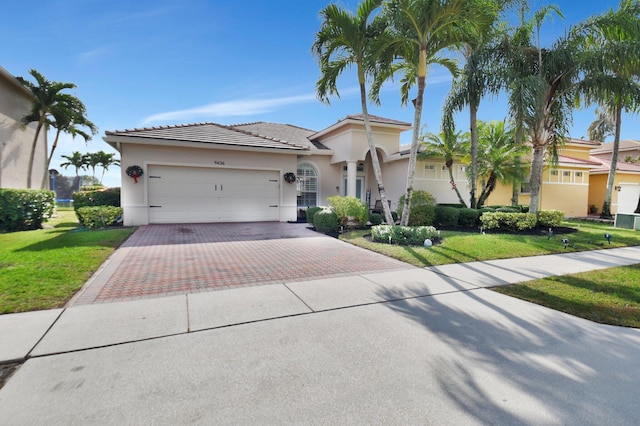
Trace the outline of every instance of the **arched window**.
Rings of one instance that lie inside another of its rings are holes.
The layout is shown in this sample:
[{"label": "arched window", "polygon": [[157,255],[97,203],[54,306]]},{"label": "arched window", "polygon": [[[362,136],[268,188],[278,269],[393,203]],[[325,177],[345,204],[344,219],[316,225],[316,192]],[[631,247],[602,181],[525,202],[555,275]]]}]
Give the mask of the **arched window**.
[{"label": "arched window", "polygon": [[309,207],[317,205],[318,181],[317,173],[314,167],[307,163],[302,163],[298,165],[297,174],[298,179],[297,182],[297,207]]}]

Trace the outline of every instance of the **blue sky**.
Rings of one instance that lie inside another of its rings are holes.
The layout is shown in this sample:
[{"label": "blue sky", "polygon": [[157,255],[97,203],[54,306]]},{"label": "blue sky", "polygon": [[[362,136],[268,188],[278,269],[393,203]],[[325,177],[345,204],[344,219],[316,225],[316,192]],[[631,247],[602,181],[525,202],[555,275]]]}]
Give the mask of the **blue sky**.
[{"label": "blue sky", "polygon": [[[318,12],[331,1],[322,0],[35,0],[3,4],[4,23],[0,28],[0,65],[16,76],[28,77],[28,69],[35,68],[51,80],[75,83],[78,87],[74,92],[87,106],[88,116],[99,128],[99,133],[86,147],[82,140],[64,137],[51,166],[70,176],[74,171],[59,169],[60,155],[73,152],[114,151],[101,139],[108,130],[210,121],[225,124],[265,121],[291,124],[319,131],[347,115],[361,112],[354,73],[348,70],[339,81],[340,98],[333,99],[330,106],[322,104],[315,98],[315,83],[319,75],[318,66],[309,48],[320,25]],[[551,40],[571,25],[589,16],[617,7],[618,0],[556,0],[566,19],[554,18],[543,26],[546,40]],[[442,105],[452,79],[443,69],[431,69],[427,84],[423,122],[428,131],[439,131]],[[381,107],[370,107],[371,113],[412,123],[414,109],[401,106],[397,83],[389,82],[384,87]],[[507,113],[503,100],[481,103],[479,114],[482,120],[504,119]],[[572,137],[582,137],[593,118],[593,110],[575,111]],[[622,138],[639,139],[639,116],[626,116],[623,121]],[[104,184],[113,186],[120,185],[120,170],[114,167],[106,174]],[[345,8],[355,12],[358,0],[337,0]],[[465,116],[459,115],[459,129],[467,128]],[[547,1],[531,0],[533,10]],[[406,132],[403,141],[410,141],[410,132]]]}]

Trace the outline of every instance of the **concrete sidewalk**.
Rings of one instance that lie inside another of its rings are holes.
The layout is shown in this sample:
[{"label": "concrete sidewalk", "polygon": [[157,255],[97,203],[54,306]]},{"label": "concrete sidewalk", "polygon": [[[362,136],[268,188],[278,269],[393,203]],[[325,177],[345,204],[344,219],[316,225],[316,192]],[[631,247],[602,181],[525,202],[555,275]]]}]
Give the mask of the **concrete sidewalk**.
[{"label": "concrete sidewalk", "polygon": [[599,325],[482,289],[486,287],[551,276],[640,263],[640,246],[596,251],[400,270],[141,300],[0,316],[0,358],[2,362],[27,360],[0,391],[0,414],[9,424],[164,423],[421,423],[479,424],[486,423],[638,424],[637,384],[640,379],[640,334],[639,330]]}]

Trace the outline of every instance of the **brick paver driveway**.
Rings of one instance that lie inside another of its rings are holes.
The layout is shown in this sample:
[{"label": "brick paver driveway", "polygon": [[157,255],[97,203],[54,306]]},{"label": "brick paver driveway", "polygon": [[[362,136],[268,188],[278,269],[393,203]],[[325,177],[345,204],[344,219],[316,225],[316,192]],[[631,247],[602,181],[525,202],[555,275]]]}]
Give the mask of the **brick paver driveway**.
[{"label": "brick paver driveway", "polygon": [[308,280],[336,276],[412,268],[410,265],[315,232],[309,229],[307,224],[262,222],[248,223],[157,225],[141,226],[112,256],[89,281],[71,304],[81,304],[128,300],[165,295],[182,294],[239,287]]}]

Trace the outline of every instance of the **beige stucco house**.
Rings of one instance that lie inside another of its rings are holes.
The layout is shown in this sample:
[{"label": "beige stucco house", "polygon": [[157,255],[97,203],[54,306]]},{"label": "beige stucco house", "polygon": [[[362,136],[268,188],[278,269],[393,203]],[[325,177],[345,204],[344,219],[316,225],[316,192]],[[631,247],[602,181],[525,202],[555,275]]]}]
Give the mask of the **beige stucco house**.
[{"label": "beige stucco house", "polygon": [[[36,122],[25,127],[21,127],[21,119],[29,113],[33,95],[16,78],[0,66],[0,188],[12,188],[21,189],[26,188],[29,157],[36,129]],[[46,129],[42,130],[38,139],[32,177],[32,182],[39,184],[47,173],[46,166],[47,149],[46,142]]]},{"label": "beige stucco house", "polygon": [[[310,206],[327,205],[327,198],[336,195],[352,195],[373,207],[379,196],[373,172],[362,115],[349,115],[319,132],[286,124],[259,122],[231,125],[204,123],[106,132],[104,140],[121,153],[123,218],[125,226],[161,223],[255,221],[296,221],[301,211]],[[540,209],[560,209],[568,217],[584,216],[588,213],[590,200],[590,175],[603,164],[590,156],[592,151],[601,146],[599,142],[569,139],[563,147],[557,164],[547,164],[544,169]],[[372,129],[388,198],[394,211],[406,187],[408,152],[400,143],[400,134],[411,129],[411,123],[371,116]],[[459,203],[443,159],[424,159],[417,162],[414,189],[428,191],[441,203]],[[452,166],[456,185],[465,198],[469,193],[466,165],[456,161]],[[511,186],[499,184],[487,204],[511,205]],[[127,168],[139,166],[145,174],[135,179],[127,175]],[[524,184],[518,203],[527,205],[530,199]],[[289,182],[286,178],[291,174],[296,178]]]}]

